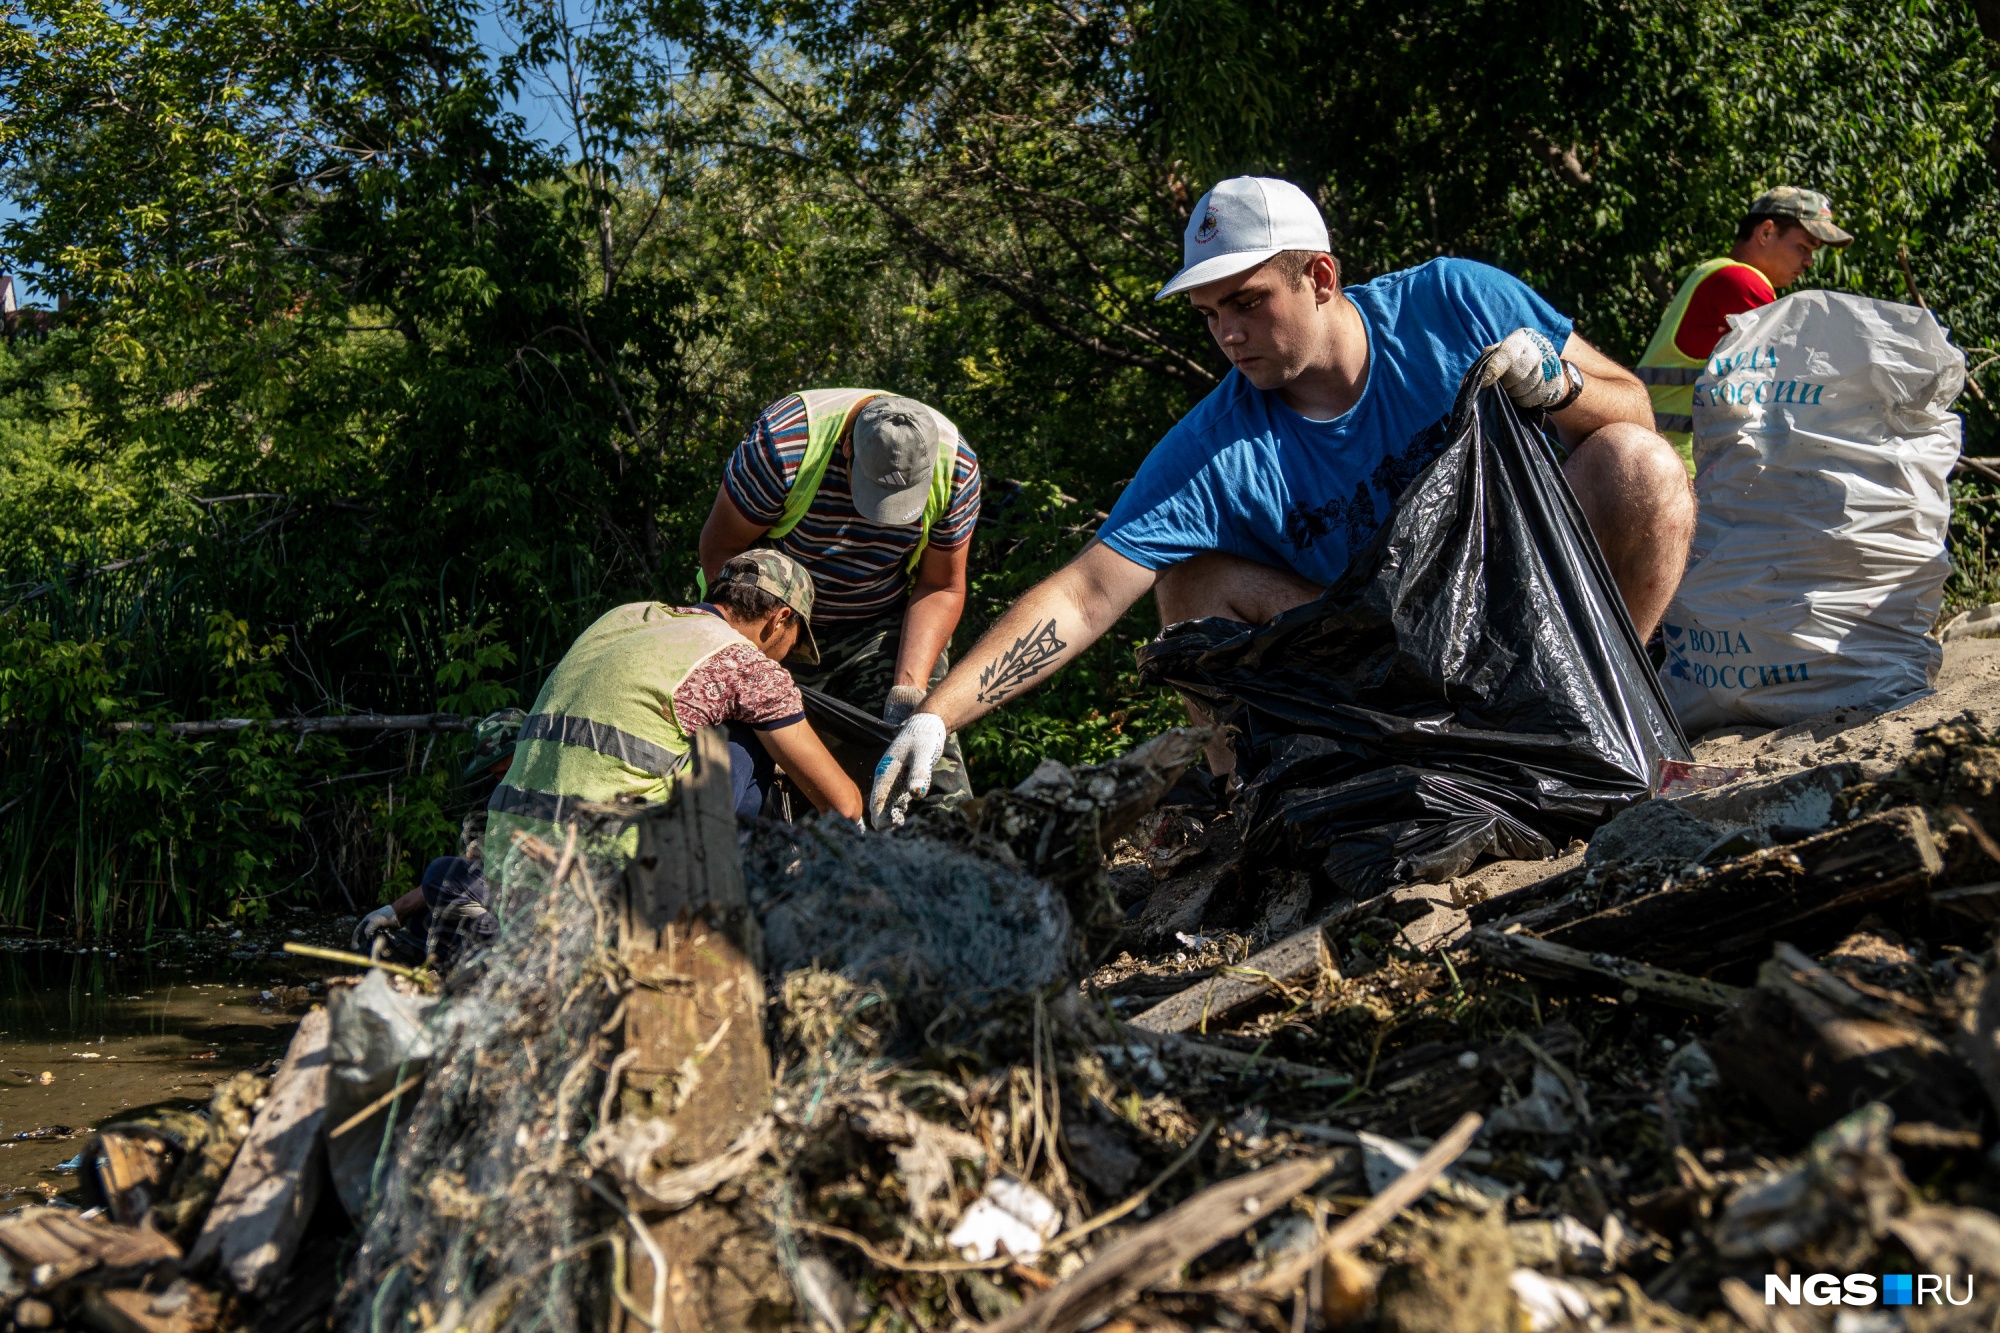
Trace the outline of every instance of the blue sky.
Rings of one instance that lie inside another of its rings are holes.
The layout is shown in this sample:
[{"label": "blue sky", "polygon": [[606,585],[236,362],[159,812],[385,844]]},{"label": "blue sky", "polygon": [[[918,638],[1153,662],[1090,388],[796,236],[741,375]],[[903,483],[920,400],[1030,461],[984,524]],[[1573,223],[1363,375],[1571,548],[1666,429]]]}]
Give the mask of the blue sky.
[{"label": "blue sky", "polygon": [[[530,90],[527,95],[517,100],[513,108],[523,116],[531,136],[555,143],[563,137],[562,121],[545,92]],[[482,9],[479,27],[482,44],[495,56],[512,45],[491,4]],[[16,274],[17,290],[23,303],[53,304],[53,295],[36,289],[29,275]],[[21,209],[12,197],[0,196],[0,221],[12,221],[21,216]]]}]

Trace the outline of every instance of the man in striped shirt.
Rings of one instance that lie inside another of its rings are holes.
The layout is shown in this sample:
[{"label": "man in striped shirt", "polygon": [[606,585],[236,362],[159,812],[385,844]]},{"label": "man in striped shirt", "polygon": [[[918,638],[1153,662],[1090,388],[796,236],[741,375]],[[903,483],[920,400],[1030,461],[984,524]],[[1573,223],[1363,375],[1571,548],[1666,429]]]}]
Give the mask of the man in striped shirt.
[{"label": "man in striped shirt", "polygon": [[[772,545],[803,565],[814,577],[819,666],[793,669],[796,680],[899,725],[949,667],[946,649],[965,607],[969,548],[982,500],[978,459],[950,420],[924,403],[872,389],[810,389],[781,398],[764,409],[730,458],[699,544],[704,576],[711,579],[729,558],[759,543]],[[937,770],[933,794],[947,800],[970,794],[955,736]]]}]

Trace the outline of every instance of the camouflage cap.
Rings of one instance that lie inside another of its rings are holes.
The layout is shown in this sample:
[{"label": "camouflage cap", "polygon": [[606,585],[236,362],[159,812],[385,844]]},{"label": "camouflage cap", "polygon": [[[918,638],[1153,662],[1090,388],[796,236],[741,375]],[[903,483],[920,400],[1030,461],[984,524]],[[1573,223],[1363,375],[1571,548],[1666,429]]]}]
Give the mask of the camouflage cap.
[{"label": "camouflage cap", "polygon": [[469,782],[492,770],[496,777],[510,760],[526,715],[520,708],[509,708],[487,715],[472,728],[473,751],[461,776],[461,781]]},{"label": "camouflage cap", "polygon": [[800,636],[788,657],[805,665],[818,665],[819,654],[810,624],[814,598],[814,587],[810,573],[795,560],[774,548],[758,547],[744,552],[727,561],[718,572],[715,586],[731,583],[746,583],[770,594],[797,614],[800,624]]},{"label": "camouflage cap", "polygon": [[1767,191],[1752,202],[1748,211],[1751,216],[1765,216],[1797,220],[1815,239],[1835,247],[1844,247],[1854,240],[1851,234],[1834,225],[1829,200],[1824,194],[1796,187],[1784,186]]}]

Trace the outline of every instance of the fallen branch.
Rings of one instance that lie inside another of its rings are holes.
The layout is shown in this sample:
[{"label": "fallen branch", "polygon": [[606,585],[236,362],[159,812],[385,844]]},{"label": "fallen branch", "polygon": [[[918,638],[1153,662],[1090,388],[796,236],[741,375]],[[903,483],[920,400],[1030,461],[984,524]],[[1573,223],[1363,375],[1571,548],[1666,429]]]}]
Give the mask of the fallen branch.
[{"label": "fallen branch", "polygon": [[365,968],[375,968],[422,983],[431,979],[418,970],[396,964],[374,960],[358,953],[287,941],[281,947],[286,953]]},{"label": "fallen branch", "polygon": [[1477,1113],[1467,1113],[1408,1170],[1388,1185],[1367,1204],[1337,1225],[1320,1245],[1277,1266],[1256,1285],[1267,1294],[1285,1295],[1294,1292],[1320,1254],[1354,1250],[1365,1243],[1408,1207],[1424,1196],[1433,1184],[1470,1145],[1484,1121]]},{"label": "fallen branch", "polygon": [[114,724],[113,731],[163,732],[180,736],[195,736],[227,734],[256,728],[305,734],[382,731],[470,732],[479,719],[465,715],[445,713],[404,715],[358,715],[323,717],[285,717],[265,719],[229,718],[165,723],[121,722]]},{"label": "fallen branch", "polygon": [[1143,1226],[1096,1257],[1060,1285],[1034,1297],[1007,1316],[984,1326],[988,1333],[1070,1333],[1112,1313],[1201,1254],[1279,1211],[1325,1176],[1335,1165],[1333,1157],[1323,1157],[1285,1162],[1215,1184]]}]

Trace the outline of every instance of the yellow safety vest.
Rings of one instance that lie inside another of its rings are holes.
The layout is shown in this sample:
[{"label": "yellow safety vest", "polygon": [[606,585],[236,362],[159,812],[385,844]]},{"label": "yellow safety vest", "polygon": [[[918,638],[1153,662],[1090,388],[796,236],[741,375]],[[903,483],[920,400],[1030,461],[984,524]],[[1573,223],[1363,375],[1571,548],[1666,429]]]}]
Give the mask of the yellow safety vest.
[{"label": "yellow safety vest", "polygon": [[[691,749],[691,739],[672,709],[674,693],[695,669],[720,649],[749,642],[718,616],[648,602],[617,606],[587,628],[557,665],[522,725],[510,767],[490,800],[485,850],[488,879],[497,878],[508,861],[516,829],[561,844],[562,822],[582,803],[607,803],[623,798],[664,801]],[[597,856],[612,854],[614,848],[595,848]]]},{"label": "yellow safety vest", "polygon": [[[870,400],[889,395],[871,388],[808,389],[798,394],[806,406],[808,429],[806,449],[778,520],[764,535],[773,544],[794,529],[806,515],[822,482],[830,460],[848,434],[855,416]],[[961,435],[953,422],[926,404],[938,426],[938,448],[917,544],[906,563],[907,575],[912,584],[932,527],[948,510]],[[697,571],[697,583],[704,597],[708,593],[705,572]]]},{"label": "yellow safety vest", "polygon": [[1692,411],[1694,386],[1706,364],[1706,360],[1687,357],[1674,342],[1694,292],[1706,278],[1730,266],[1753,268],[1732,259],[1722,258],[1704,262],[1695,268],[1683,282],[1663,316],[1635,372],[1648,387],[1658,431],[1677,449],[1692,476],[1695,467],[1692,452]]}]

